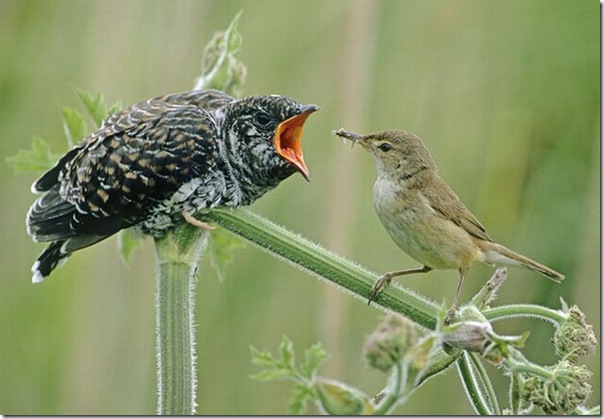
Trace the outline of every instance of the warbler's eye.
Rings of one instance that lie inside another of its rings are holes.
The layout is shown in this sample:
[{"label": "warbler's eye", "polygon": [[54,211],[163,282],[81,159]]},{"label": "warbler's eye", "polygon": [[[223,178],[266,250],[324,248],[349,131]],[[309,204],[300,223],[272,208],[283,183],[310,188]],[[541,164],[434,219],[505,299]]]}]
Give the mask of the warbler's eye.
[{"label": "warbler's eye", "polygon": [[255,115],[254,120],[254,122],[260,127],[264,127],[268,126],[271,122],[271,118],[267,113],[263,112],[259,112]]},{"label": "warbler's eye", "polygon": [[378,146],[378,148],[383,152],[387,152],[391,150],[392,148],[392,146],[388,143],[383,143]]}]

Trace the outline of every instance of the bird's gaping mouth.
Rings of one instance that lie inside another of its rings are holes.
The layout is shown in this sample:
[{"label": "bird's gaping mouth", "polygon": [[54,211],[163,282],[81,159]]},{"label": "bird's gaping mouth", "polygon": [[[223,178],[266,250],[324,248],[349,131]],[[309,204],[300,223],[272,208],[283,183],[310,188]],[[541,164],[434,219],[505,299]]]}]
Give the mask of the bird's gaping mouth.
[{"label": "bird's gaping mouth", "polygon": [[315,105],[307,105],[302,108],[301,113],[294,116],[284,121],[278,125],[273,140],[274,145],[277,153],[296,168],[304,177],[309,182],[309,171],[304,161],[301,142],[304,124],[306,120],[311,114],[320,108]]}]

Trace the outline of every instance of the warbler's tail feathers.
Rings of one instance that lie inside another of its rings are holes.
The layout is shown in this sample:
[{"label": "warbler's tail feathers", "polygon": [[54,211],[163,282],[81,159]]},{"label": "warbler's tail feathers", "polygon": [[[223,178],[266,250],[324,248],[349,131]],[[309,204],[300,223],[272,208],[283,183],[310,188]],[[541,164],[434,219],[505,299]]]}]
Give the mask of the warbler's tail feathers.
[{"label": "warbler's tail feathers", "polygon": [[557,283],[561,283],[565,279],[564,275],[540,263],[530,259],[499,244],[495,243],[488,243],[488,247],[485,252],[486,256],[486,261],[489,263],[498,263],[523,267],[539,273]]}]

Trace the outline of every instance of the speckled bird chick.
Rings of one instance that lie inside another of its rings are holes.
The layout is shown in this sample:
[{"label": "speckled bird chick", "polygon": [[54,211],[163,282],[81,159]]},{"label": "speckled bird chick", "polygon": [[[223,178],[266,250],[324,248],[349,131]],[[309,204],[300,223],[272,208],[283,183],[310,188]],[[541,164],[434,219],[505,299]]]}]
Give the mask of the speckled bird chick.
[{"label": "speckled bird chick", "polygon": [[36,242],[52,242],[32,266],[33,283],[41,282],[59,263],[75,251],[96,243],[125,228],[137,225],[144,233],[159,237],[181,220],[182,216],[218,206],[234,207],[250,204],[298,170],[307,180],[309,173],[303,158],[301,139],[304,124],[308,116],[319,108],[314,105],[304,105],[284,96],[253,96],[238,100],[218,91],[206,90],[173,94],[148,100],[125,108],[107,118],[99,129],[85,138],[58,161],[56,165],[33,184],[32,192],[46,192],[32,206],[27,215],[27,230]]}]

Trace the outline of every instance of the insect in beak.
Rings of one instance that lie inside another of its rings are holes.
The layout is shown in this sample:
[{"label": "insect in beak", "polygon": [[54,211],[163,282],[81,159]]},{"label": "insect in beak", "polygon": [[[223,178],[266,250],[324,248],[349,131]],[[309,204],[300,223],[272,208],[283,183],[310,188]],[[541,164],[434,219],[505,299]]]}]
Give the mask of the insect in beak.
[{"label": "insect in beak", "polygon": [[359,134],[347,131],[342,128],[340,128],[340,129],[336,131],[332,131],[332,134],[339,137],[347,139],[351,141],[351,148],[353,148],[355,144],[357,144],[364,136]]}]

